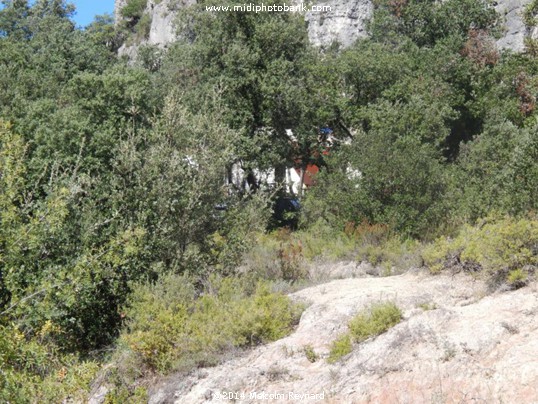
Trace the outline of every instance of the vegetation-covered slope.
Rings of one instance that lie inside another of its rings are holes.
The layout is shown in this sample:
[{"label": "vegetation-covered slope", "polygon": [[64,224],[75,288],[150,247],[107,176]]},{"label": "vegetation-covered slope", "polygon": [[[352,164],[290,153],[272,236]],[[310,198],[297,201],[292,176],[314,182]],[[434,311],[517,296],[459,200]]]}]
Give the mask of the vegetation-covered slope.
[{"label": "vegetation-covered slope", "polygon": [[[341,240],[351,246],[388,238],[410,244],[448,234],[491,213],[525,217],[536,210],[538,186],[536,97],[538,82],[538,61],[532,54],[499,53],[491,36],[496,32],[497,15],[486,3],[472,0],[378,2],[368,37],[347,50],[318,50],[309,45],[303,19],[287,13],[204,13],[203,4],[184,9],[179,22],[190,34],[164,52],[145,47],[135,67],[116,57],[119,34],[109,18],[101,17],[84,30],[77,30],[70,18],[73,9],[61,0],[13,1],[0,11],[0,285],[0,358],[6,371],[0,374],[0,401],[61,401],[62,397],[82,397],[95,371],[117,346],[128,351],[142,373],[174,370],[174,364],[158,365],[145,359],[145,346],[158,330],[172,337],[161,346],[166,350],[214,327],[210,315],[241,315],[245,312],[210,308],[233,300],[253,306],[248,330],[230,330],[230,340],[203,340],[187,352],[221,352],[278,337],[294,324],[296,309],[283,297],[257,286],[262,277],[294,280],[305,274],[296,264],[311,245],[310,255],[325,254]],[[246,172],[272,167],[280,180],[285,167],[315,163],[323,168],[302,200],[301,234],[319,234],[318,244],[295,241],[293,234],[264,235],[270,215],[271,198],[283,190],[249,192],[227,186],[224,181],[230,166],[239,161]],[[150,300],[168,279],[183,279],[190,293],[155,305],[156,313],[146,313],[132,301],[134,295]],[[168,332],[166,312],[171,307],[181,307],[189,319],[180,333]],[[265,240],[275,255],[262,264],[250,255],[259,240]],[[319,131],[329,127],[339,141],[326,156]],[[237,283],[237,296],[218,297],[223,277]],[[120,380],[117,396],[143,393]],[[281,325],[271,322],[266,313],[274,309],[285,313]],[[538,253],[533,242],[515,246],[534,256]],[[438,266],[445,257],[432,254],[432,265]],[[145,321],[157,321],[154,331],[146,329]],[[297,141],[291,143],[286,131],[291,129]],[[197,312],[201,324],[191,323]],[[509,233],[529,226],[511,227]]]}]

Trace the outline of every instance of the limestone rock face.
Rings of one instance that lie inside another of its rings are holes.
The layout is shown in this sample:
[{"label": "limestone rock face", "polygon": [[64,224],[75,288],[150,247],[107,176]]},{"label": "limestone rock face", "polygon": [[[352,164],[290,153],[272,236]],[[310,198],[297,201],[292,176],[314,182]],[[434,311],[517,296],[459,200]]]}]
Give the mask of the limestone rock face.
[{"label": "limestone rock face", "polygon": [[[343,47],[348,47],[358,39],[367,35],[366,26],[372,15],[374,6],[372,0],[328,0],[315,2],[319,10],[306,11],[304,18],[308,25],[308,36],[313,45],[325,47],[336,41]],[[500,49],[510,49],[516,52],[524,51],[524,37],[538,38],[538,28],[529,29],[523,24],[522,15],[525,8],[532,0],[498,0],[494,5],[503,20],[504,30],[502,37],[496,42]],[[194,4],[197,0],[148,0],[146,10],[152,20],[149,36],[142,44],[163,46],[176,40],[174,21],[179,9],[188,5]],[[117,22],[121,19],[120,12],[121,8],[125,6],[128,0],[115,0],[115,14]],[[119,53],[130,54],[133,50],[123,46]],[[302,5],[301,0],[292,0],[289,4]]]},{"label": "limestone rock face", "polygon": [[501,49],[510,49],[516,52],[520,52],[524,50],[524,41],[525,37],[538,38],[538,31],[536,28],[529,30],[525,25],[522,18],[522,15],[526,6],[533,0],[499,0],[495,6],[496,10],[504,20],[504,32],[502,37],[497,42],[498,47]]},{"label": "limestone rock face", "polygon": [[373,11],[373,5],[371,0],[331,0],[317,4],[323,6],[329,7],[325,10],[321,11],[310,11],[306,13],[305,18],[308,24],[308,34],[310,42],[317,46],[328,46],[335,40],[343,47],[348,47],[358,39],[367,35],[366,28],[367,21],[371,18]]},{"label": "limestone rock face", "polygon": [[[175,11],[182,7],[194,4],[197,0],[148,0],[145,11],[151,18],[151,25],[148,38],[135,46],[122,46],[119,51],[119,55],[126,55],[132,58],[136,56],[136,50],[139,45],[151,45],[164,46],[176,40],[176,32],[174,22],[176,15]],[[126,4],[128,0],[115,0],[115,18],[117,22],[121,19],[120,11]]]},{"label": "limestone rock face", "polygon": [[168,8],[169,4],[169,0],[160,1],[157,5],[155,0],[150,0],[147,5],[152,16],[152,21],[148,41],[149,44],[166,44],[174,41],[175,37],[175,32],[173,23],[174,19],[174,15]]}]

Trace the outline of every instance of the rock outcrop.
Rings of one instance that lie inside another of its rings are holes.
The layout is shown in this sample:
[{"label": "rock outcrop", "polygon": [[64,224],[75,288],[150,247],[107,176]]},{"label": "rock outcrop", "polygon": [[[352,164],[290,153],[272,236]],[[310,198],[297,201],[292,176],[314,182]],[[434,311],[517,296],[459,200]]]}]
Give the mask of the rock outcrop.
[{"label": "rock outcrop", "polygon": [[329,1],[318,4],[329,7],[326,11],[310,11],[305,14],[305,19],[308,25],[308,34],[310,42],[317,46],[328,46],[334,41],[338,42],[342,47],[348,47],[358,39],[367,35],[366,28],[367,21],[371,18],[373,11],[373,3],[369,0],[329,0]]},{"label": "rock outcrop", "polygon": [[496,10],[504,21],[503,20],[504,31],[501,38],[497,42],[498,47],[501,49],[510,49],[516,52],[520,52],[524,50],[524,41],[526,37],[530,37],[534,39],[538,38],[538,32],[536,28],[530,29],[526,27],[523,21],[522,14],[525,8],[532,0],[499,0],[495,6]]},{"label": "rock outcrop", "polygon": [[[304,17],[308,25],[308,35],[311,42],[317,46],[328,46],[335,41],[343,47],[347,47],[358,39],[367,35],[366,28],[367,21],[371,18],[373,10],[373,0],[328,0],[316,3],[320,6],[324,6],[324,11],[307,11]],[[498,0],[494,6],[501,16],[505,28],[502,36],[497,42],[499,49],[510,49],[517,52],[523,51],[525,37],[538,38],[538,28],[528,29],[523,22],[522,15],[525,8],[532,0]],[[151,26],[148,37],[142,42],[146,44],[163,46],[174,41],[176,37],[174,23],[177,9],[192,4],[197,0],[148,0],[145,12],[151,17]],[[115,0],[115,13],[117,22],[121,17],[119,13],[128,0]],[[120,54],[130,54],[134,49],[123,46]],[[289,3],[300,4],[300,0],[294,0]]]},{"label": "rock outcrop", "polygon": [[[174,41],[176,37],[174,26],[174,20],[175,16],[174,11],[175,0],[172,4],[172,0],[148,0],[145,11],[143,11],[151,17],[151,26],[148,37],[145,43],[153,45],[164,45]],[[115,0],[115,17],[116,21],[120,21],[121,17],[121,9],[127,4],[128,0]],[[190,1],[186,0],[180,5],[194,4],[195,0]]]},{"label": "rock outcrop", "polygon": [[[391,403],[472,402],[498,402],[523,403],[538,402],[538,368],[535,357],[538,350],[538,293],[536,284],[514,291],[487,295],[485,285],[464,274],[432,276],[418,273],[391,277],[343,279],[312,287],[293,294],[291,298],[309,303],[295,332],[289,336],[266,346],[262,346],[214,368],[202,369],[186,377],[172,377],[152,389],[150,403],[195,403],[218,402],[224,392],[234,393],[240,403],[260,403],[260,397],[266,397],[265,402]],[[331,343],[344,331],[351,316],[375,301],[393,300],[404,312],[404,320],[384,334],[355,346],[354,351],[335,365],[326,362]],[[323,401],[313,397],[301,400],[290,400],[290,393],[323,395]],[[304,354],[306,346],[318,356]],[[254,398],[253,394],[268,394]]]},{"label": "rock outcrop", "polygon": [[[149,31],[148,37],[140,43],[136,45],[130,45],[124,44],[119,50],[119,54],[131,57],[135,57],[137,47],[141,45],[149,45],[164,46],[176,40],[176,31],[174,22],[177,15],[175,11],[183,7],[194,4],[197,0],[148,0],[144,13],[150,15],[151,25]],[[117,22],[121,20],[121,10],[126,4],[128,0],[115,0],[115,18]]]}]

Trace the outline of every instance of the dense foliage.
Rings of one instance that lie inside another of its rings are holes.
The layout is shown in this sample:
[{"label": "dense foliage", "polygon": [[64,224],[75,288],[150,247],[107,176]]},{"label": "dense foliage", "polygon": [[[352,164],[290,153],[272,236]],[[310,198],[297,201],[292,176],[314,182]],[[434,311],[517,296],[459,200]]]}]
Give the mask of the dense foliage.
[{"label": "dense foliage", "polygon": [[[75,9],[62,0],[4,0],[0,16],[0,369],[0,401],[60,401],[59,396],[79,397],[105,351],[119,340],[150,369],[168,370],[182,354],[174,344],[202,333],[224,316],[245,318],[245,329],[229,329],[223,340],[200,341],[187,352],[198,365],[203,355],[280,337],[294,321],[288,300],[265,289],[248,288],[233,296],[229,291],[201,296],[212,277],[282,278],[290,282],[305,275],[299,256],[342,256],[339,245],[365,245],[359,255],[374,262],[397,261],[392,252],[381,251],[380,245],[388,240],[399,251],[415,249],[413,239],[430,240],[468,224],[457,239],[426,257],[437,267],[453,254],[508,276],[512,284],[522,283],[521,265],[535,265],[535,223],[506,219],[472,231],[472,224],[492,211],[516,217],[538,209],[538,117],[536,110],[538,63],[531,46],[526,54],[499,52],[495,46],[499,17],[487,1],[463,0],[376,0],[370,36],[347,49],[311,47],[302,17],[285,13],[205,13],[205,2],[185,9],[177,20],[181,38],[166,51],[143,46],[132,64],[115,55],[125,35],[147,32],[146,1],[131,0],[121,12],[125,20],[115,27],[111,18],[103,15],[82,30],[70,18]],[[270,199],[284,189],[250,193],[224,184],[234,163],[240,163],[246,173],[273,167],[277,181],[284,180],[285,167],[315,163],[323,168],[302,200],[301,234],[311,238],[305,244],[285,231],[273,236],[263,235],[270,215]],[[472,243],[463,250],[458,248],[459,238],[480,238],[484,229],[504,236],[527,258],[516,261],[495,252],[504,239],[490,238],[481,256]],[[189,299],[170,293],[163,282],[178,282],[188,276]],[[336,140],[328,155],[319,140],[321,128],[331,128]],[[263,250],[252,246],[265,239],[274,257],[263,264]],[[279,324],[266,315],[276,309],[287,319]],[[534,23],[535,8],[528,8],[526,22]],[[237,270],[248,259],[253,273]],[[155,355],[146,348],[148,343],[160,344]],[[343,352],[351,346],[350,338],[340,341]],[[298,141],[290,143],[289,129]]]}]

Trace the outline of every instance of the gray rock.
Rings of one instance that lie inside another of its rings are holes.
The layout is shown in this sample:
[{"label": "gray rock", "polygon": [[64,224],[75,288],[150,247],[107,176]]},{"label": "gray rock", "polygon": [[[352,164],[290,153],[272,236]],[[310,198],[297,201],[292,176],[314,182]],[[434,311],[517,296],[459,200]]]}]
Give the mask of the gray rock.
[{"label": "gray rock", "polygon": [[93,391],[89,399],[88,400],[88,404],[101,404],[105,402],[106,397],[109,392],[109,388],[105,385],[102,385],[98,387],[96,391]]},{"label": "gray rock", "polygon": [[[177,14],[176,10],[194,4],[197,0],[148,0],[145,11],[151,18],[151,25],[148,38],[134,46],[129,46],[123,45],[118,52],[120,56],[126,55],[130,59],[136,58],[137,52],[137,48],[141,45],[152,45],[164,47],[170,43],[175,41],[177,37],[176,32],[175,21]],[[115,0],[115,17],[117,22],[121,20],[120,11],[127,2],[127,0]]]},{"label": "gray rock", "polygon": [[[201,379],[194,374],[180,379],[170,378],[163,388],[172,391],[176,404],[218,402],[218,393],[230,391],[242,395],[241,403],[257,403],[252,393],[282,394],[284,398],[269,402],[288,402],[288,392],[324,394],[326,400],[306,399],[296,402],[366,403],[387,402],[415,403],[428,402],[538,402],[538,367],[535,359],[538,348],[538,316],[525,314],[538,311],[538,293],[536,283],[516,291],[485,296],[487,286],[482,282],[464,274],[430,276],[425,273],[408,274],[393,277],[342,279],[305,289],[291,295],[292,299],[310,302],[295,331],[281,340],[262,346],[207,370],[207,376]],[[372,303],[379,301],[394,301],[404,312],[403,321],[385,333],[355,346],[352,352],[336,364],[326,363],[331,344],[346,329],[350,317]],[[304,346],[310,346],[320,358],[314,362],[309,361],[304,352]],[[150,392],[151,403],[167,402],[159,392]],[[419,303],[430,302],[429,308]],[[472,304],[460,305],[464,300]]]},{"label": "gray rock", "polygon": [[525,8],[532,0],[500,0],[495,7],[496,10],[504,20],[504,30],[503,35],[497,42],[497,46],[501,49],[508,49],[518,52],[524,51],[524,41],[525,37],[530,36],[536,38],[536,29],[531,32],[526,28],[522,18],[522,14]]},{"label": "gray rock", "polygon": [[175,41],[176,34],[175,36],[174,19],[175,15],[169,10],[169,0],[164,0],[157,4],[156,4],[155,0],[150,0],[148,3],[148,12],[150,12],[152,17],[152,22],[148,40],[148,44],[154,45],[165,44]]},{"label": "gray rock", "polygon": [[319,3],[319,6],[326,6],[331,8],[326,11],[310,11],[306,13],[305,18],[308,24],[308,34],[310,42],[315,45],[325,47],[336,41],[343,47],[348,47],[358,39],[367,35],[366,28],[367,21],[371,18],[373,11],[373,3],[369,0],[330,0],[328,1]]},{"label": "gray rock", "polygon": [[[308,11],[305,15],[305,20],[308,24],[308,34],[310,42],[317,46],[326,47],[337,41],[344,48],[349,46],[358,39],[367,35],[366,25],[373,12],[373,0],[327,0],[315,3],[319,6],[328,7],[323,11]],[[510,49],[516,52],[524,51],[524,37],[538,38],[538,28],[528,30],[521,19],[525,7],[533,0],[499,0],[494,6],[504,20],[505,29],[503,35],[497,42],[499,49]],[[149,37],[141,43],[160,46],[165,46],[177,38],[174,25],[177,10],[188,5],[194,4],[197,0],[149,0],[145,11],[151,16],[152,22]],[[136,47],[124,47],[119,50],[120,55],[126,55],[132,58],[136,56]],[[128,0],[115,0],[115,13],[116,21],[120,20],[119,12]],[[300,4],[301,0],[289,1],[295,5]]]}]

